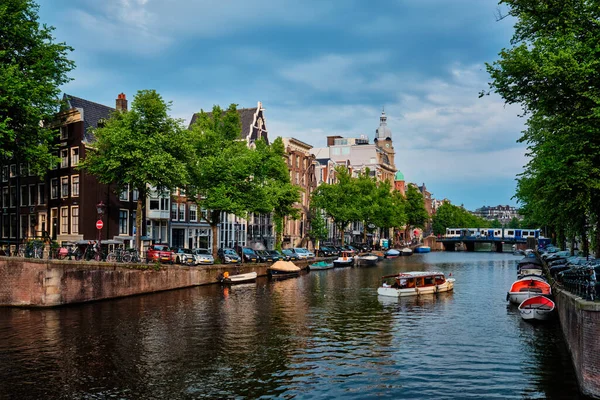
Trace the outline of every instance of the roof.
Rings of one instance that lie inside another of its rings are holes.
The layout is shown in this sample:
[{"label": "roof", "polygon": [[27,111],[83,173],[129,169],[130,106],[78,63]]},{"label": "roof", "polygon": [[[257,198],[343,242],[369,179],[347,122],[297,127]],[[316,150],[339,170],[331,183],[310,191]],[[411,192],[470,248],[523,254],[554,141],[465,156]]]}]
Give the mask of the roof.
[{"label": "roof", "polygon": [[[262,114],[262,106],[259,110],[259,107],[252,108],[248,108],[236,109],[240,117],[241,126],[240,139],[247,139],[250,135],[250,141],[256,140],[258,135],[256,127],[254,126],[255,122],[255,118]],[[190,127],[196,122],[199,116],[199,113],[194,113],[191,119],[189,126]],[[212,115],[212,112],[207,112],[208,116]],[[267,133],[266,126],[262,129]],[[265,133],[265,138],[268,143],[268,138]],[[225,113],[225,110],[222,112]]]},{"label": "roof", "polygon": [[395,181],[404,181],[405,179],[404,174],[402,172],[398,170],[395,175]]},{"label": "roof", "polygon": [[115,111],[115,109],[104,105],[93,102],[77,97],[71,95],[65,94],[63,98],[68,104],[69,109],[75,108],[80,110],[81,116],[84,123],[84,136],[83,140],[86,142],[92,142],[94,139],[91,129],[96,128],[100,120],[109,118],[111,113]]},{"label": "roof", "polygon": [[315,160],[321,165],[327,165],[330,160],[331,162],[331,159],[329,158],[320,158]]}]

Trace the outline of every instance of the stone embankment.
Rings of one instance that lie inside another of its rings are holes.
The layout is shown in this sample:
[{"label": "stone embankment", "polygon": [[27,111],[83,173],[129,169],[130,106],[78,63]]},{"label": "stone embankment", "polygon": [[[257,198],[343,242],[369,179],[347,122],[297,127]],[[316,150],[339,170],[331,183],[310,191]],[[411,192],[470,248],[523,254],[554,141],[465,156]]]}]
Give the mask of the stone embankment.
[{"label": "stone embankment", "polygon": [[[0,257],[0,306],[43,307],[51,307],[169,290],[217,283],[217,277],[227,270],[231,274],[256,271],[259,277],[267,275],[268,264],[255,264],[198,266],[192,267],[174,265],[116,264],[101,262],[83,262],[60,260],[43,260],[12,257]],[[302,269],[306,269],[311,261],[294,262]]]},{"label": "stone embankment", "polygon": [[576,372],[579,386],[583,394],[596,398],[600,398],[600,341],[597,336],[600,331],[600,302],[588,301],[563,289],[561,285],[552,279],[548,271],[548,266],[544,263],[545,271],[550,280],[562,332],[568,347]]}]

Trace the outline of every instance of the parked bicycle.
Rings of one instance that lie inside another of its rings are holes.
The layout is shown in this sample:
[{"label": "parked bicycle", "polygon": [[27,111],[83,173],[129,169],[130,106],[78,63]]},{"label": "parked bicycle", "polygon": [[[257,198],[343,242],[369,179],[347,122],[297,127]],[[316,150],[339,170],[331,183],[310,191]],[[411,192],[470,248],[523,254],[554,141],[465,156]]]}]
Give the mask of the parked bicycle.
[{"label": "parked bicycle", "polygon": [[69,245],[59,248],[57,253],[56,258],[61,259],[61,260],[67,258],[70,260],[74,259],[77,260],[81,260],[83,257],[83,253],[79,247],[73,243]]},{"label": "parked bicycle", "polygon": [[130,252],[122,249],[118,248],[108,254],[106,258],[107,263],[108,262],[123,262],[127,263],[131,262],[132,257],[131,256]]}]

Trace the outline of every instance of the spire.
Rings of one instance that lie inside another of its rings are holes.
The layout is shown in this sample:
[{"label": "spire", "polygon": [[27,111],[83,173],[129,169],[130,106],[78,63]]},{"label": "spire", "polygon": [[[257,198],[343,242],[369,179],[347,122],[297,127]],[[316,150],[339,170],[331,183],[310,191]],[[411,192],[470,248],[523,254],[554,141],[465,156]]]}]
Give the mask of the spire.
[{"label": "spire", "polygon": [[391,131],[387,126],[387,117],[385,113],[384,106],[382,109],[382,113],[380,117],[380,124],[379,128],[376,129],[376,139],[383,139],[390,138],[391,140]]}]

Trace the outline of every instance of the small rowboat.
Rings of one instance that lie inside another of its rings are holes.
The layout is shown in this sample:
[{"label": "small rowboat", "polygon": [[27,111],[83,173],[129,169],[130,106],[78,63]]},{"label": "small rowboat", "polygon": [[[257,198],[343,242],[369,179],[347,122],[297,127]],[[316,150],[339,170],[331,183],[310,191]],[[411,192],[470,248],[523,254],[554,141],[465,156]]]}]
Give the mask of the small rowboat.
[{"label": "small rowboat", "polygon": [[332,263],[328,263],[324,261],[320,261],[309,265],[308,269],[312,271],[315,270],[325,270],[334,268],[334,264]]},{"label": "small rowboat", "polygon": [[550,299],[546,297],[542,296],[536,296],[525,299],[518,307],[521,317],[525,320],[546,320],[550,318],[555,307],[555,303]]},{"label": "small rowboat", "polygon": [[358,265],[363,266],[374,266],[379,260],[378,255],[368,253],[363,255],[358,256]]},{"label": "small rowboat", "polygon": [[535,277],[529,277],[514,282],[509,290],[507,294],[507,300],[515,304],[521,304],[525,299],[536,296],[546,296],[551,295],[551,286],[541,278]]},{"label": "small rowboat", "polygon": [[401,252],[395,249],[390,249],[385,252],[384,257],[390,259],[399,257],[401,254]]},{"label": "small rowboat", "polygon": [[401,250],[401,255],[404,256],[411,256],[413,254],[413,250],[408,247],[406,247]]},{"label": "small rowboat", "polygon": [[414,253],[429,253],[431,250],[429,246],[426,246],[423,245],[419,246],[414,249]]},{"label": "small rowboat", "polygon": [[257,272],[251,272],[242,274],[230,275],[226,272],[217,279],[223,284],[236,284],[252,282],[256,281],[257,276]]}]

